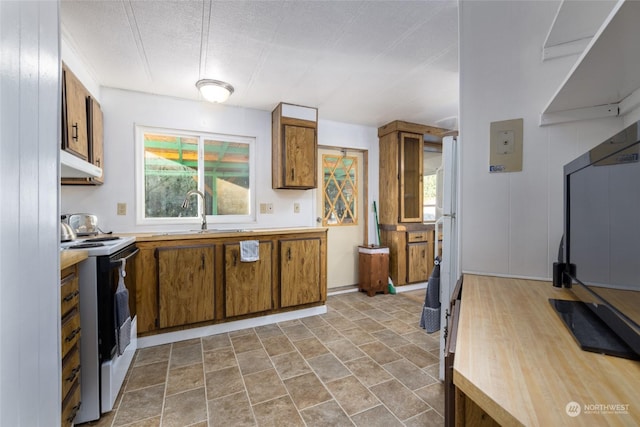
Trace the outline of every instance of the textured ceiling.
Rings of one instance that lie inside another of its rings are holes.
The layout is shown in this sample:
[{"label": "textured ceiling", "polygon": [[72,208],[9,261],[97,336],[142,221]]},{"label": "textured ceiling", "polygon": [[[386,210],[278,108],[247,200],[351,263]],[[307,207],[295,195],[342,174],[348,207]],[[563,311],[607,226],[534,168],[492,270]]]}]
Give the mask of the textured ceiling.
[{"label": "textured ceiling", "polygon": [[421,1],[200,1],[63,0],[61,4],[62,35],[99,84],[105,86],[190,99],[202,100],[194,84],[201,77],[227,81],[236,88],[227,105],[271,111],[281,101],[318,108],[319,118],[378,127],[393,119],[451,128],[458,111],[458,40],[456,0]]}]

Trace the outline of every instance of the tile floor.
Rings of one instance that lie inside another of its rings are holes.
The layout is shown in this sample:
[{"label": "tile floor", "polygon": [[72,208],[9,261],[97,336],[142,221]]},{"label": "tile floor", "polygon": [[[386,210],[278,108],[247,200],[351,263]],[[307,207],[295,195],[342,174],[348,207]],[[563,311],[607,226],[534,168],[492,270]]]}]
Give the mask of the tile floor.
[{"label": "tile floor", "polygon": [[428,334],[418,326],[422,308],[421,297],[412,299],[401,294],[368,296],[364,293],[353,292],[328,297],[328,314],[138,350],[114,410],[97,421],[83,425],[102,426],[191,426],[195,427],[278,426],[443,426],[444,393],[442,383],[438,381],[438,333]]}]

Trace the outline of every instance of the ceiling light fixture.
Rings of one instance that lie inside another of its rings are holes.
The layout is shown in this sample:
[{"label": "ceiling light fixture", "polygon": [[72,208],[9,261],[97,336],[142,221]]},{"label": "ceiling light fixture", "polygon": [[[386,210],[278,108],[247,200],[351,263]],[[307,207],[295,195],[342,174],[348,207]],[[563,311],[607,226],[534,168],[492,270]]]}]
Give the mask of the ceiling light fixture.
[{"label": "ceiling light fixture", "polygon": [[233,86],[225,82],[211,79],[201,79],[196,84],[196,86],[200,91],[202,95],[207,101],[215,103],[224,103],[234,91]]}]

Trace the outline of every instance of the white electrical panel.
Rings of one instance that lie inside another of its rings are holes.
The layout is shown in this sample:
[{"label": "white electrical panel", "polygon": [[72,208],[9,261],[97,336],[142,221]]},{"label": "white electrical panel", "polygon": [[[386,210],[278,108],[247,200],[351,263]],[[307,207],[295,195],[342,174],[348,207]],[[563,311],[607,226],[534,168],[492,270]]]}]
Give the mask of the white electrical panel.
[{"label": "white electrical panel", "polygon": [[523,118],[496,122],[490,123],[490,158],[489,173],[522,171],[523,155]]}]

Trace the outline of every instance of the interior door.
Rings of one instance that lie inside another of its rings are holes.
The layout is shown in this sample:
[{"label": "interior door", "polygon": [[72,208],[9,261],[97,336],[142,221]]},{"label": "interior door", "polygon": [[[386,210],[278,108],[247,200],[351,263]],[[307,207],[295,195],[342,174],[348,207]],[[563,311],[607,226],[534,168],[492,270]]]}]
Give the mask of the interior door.
[{"label": "interior door", "polygon": [[362,151],[328,148],[318,148],[318,187],[316,205],[317,221],[319,225],[328,227],[327,242],[327,285],[328,289],[344,286],[358,284],[358,246],[364,244],[366,206],[364,202],[365,198],[364,171],[364,156]]},{"label": "interior door", "polygon": [[[457,212],[458,200],[458,176],[459,171],[458,146],[459,137],[448,136],[443,139],[443,188],[442,215],[438,222],[442,227],[442,250],[440,271],[441,331],[446,323],[446,315],[455,285],[460,275],[459,260],[459,244]],[[439,373],[440,379],[444,380],[444,359],[445,345],[444,334],[441,334],[440,343],[440,369]],[[436,226],[436,235],[439,230]]]}]

